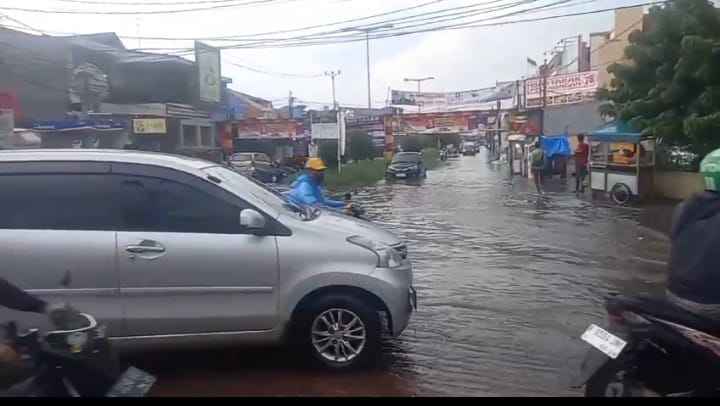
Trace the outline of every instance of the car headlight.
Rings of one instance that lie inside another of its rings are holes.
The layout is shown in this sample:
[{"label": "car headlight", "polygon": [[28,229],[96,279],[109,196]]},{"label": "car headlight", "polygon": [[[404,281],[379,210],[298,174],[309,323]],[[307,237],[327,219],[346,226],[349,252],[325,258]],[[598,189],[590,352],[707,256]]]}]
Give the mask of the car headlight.
[{"label": "car headlight", "polygon": [[394,268],[402,265],[402,259],[397,251],[388,245],[383,243],[374,241],[362,236],[355,235],[347,238],[347,241],[351,243],[369,250],[373,252],[378,258],[377,268]]}]

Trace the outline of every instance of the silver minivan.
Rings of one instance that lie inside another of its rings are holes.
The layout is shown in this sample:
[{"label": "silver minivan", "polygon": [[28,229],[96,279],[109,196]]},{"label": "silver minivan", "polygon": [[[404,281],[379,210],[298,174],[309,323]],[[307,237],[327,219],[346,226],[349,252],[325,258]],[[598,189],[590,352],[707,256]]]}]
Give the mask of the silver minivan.
[{"label": "silver minivan", "polygon": [[[69,300],[75,308],[94,314],[120,348],[156,348],[290,342],[325,367],[341,369],[370,364],[378,354],[383,331],[397,337],[406,327],[417,300],[407,248],[398,237],[368,222],[324,210],[302,210],[285,203],[279,194],[249,178],[211,162],[172,155],[131,151],[78,149],[10,151],[0,152],[0,276],[52,302]],[[18,320],[23,325],[39,322],[33,316],[1,310],[0,320]],[[65,288],[58,283],[69,271],[73,284]]]}]

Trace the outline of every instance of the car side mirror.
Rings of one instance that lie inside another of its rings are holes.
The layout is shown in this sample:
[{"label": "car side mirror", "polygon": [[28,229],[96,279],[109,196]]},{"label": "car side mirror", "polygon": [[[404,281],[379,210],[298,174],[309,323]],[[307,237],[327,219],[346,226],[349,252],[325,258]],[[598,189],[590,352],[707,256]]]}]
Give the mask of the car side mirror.
[{"label": "car side mirror", "polygon": [[266,228],[266,220],[260,213],[253,209],[243,209],[240,213],[240,225],[248,229],[253,230],[258,230]]}]

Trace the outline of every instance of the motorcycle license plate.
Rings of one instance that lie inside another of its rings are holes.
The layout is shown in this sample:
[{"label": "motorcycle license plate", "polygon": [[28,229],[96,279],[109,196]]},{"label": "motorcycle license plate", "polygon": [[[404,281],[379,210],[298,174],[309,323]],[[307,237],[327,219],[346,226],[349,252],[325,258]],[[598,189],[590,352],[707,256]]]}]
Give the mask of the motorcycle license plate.
[{"label": "motorcycle license plate", "polygon": [[398,178],[405,178],[406,176],[406,174],[404,173],[397,173],[395,176]]},{"label": "motorcycle license plate", "polygon": [[594,324],[591,324],[581,337],[582,341],[586,342],[612,359],[616,359],[628,343],[627,342]]},{"label": "motorcycle license plate", "polygon": [[122,375],[114,386],[110,390],[107,395],[107,397],[143,397],[148,393],[156,381],[156,378],[146,372],[134,367],[129,367]]}]

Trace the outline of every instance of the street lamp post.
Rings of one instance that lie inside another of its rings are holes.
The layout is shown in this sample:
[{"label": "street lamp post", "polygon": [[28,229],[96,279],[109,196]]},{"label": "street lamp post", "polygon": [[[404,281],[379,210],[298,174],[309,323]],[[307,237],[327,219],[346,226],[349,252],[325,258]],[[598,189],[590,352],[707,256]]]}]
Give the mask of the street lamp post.
[{"label": "street lamp post", "polygon": [[[425,77],[423,78],[404,78],[405,83],[406,82],[416,82],[417,84],[417,92],[420,93],[421,91],[421,83],[427,80],[434,80],[434,77]],[[422,111],[421,110],[421,105],[418,105],[418,112]]]},{"label": "street lamp post", "polygon": [[340,31],[348,32],[353,31],[361,32],[365,33],[366,49],[366,58],[367,80],[367,94],[368,108],[372,108],[371,93],[370,66],[370,41],[369,34],[374,31],[384,29],[389,29],[395,26],[392,24],[386,24],[382,25],[369,27],[356,27],[346,28]]}]

